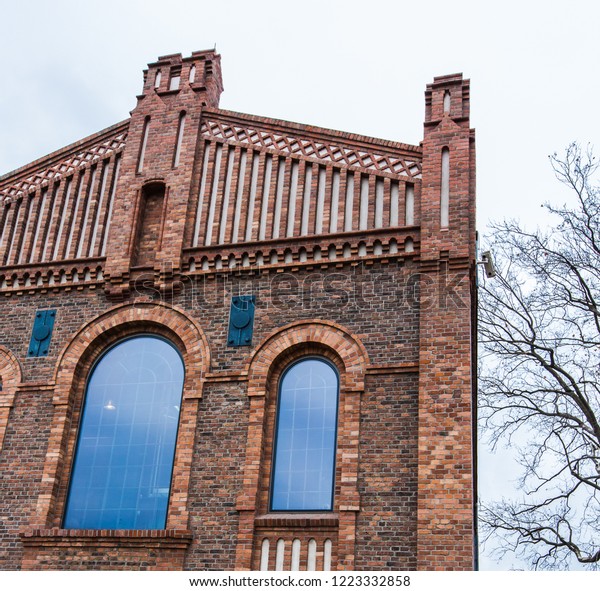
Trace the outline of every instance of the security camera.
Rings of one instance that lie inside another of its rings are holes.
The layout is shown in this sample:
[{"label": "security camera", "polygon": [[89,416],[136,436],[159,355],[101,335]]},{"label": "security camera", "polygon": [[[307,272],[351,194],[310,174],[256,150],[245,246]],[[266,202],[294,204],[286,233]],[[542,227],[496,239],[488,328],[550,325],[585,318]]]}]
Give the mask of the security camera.
[{"label": "security camera", "polygon": [[483,264],[486,276],[486,277],[491,278],[495,277],[496,273],[496,270],[491,252],[492,251],[486,251],[482,253],[482,260],[477,264]]}]

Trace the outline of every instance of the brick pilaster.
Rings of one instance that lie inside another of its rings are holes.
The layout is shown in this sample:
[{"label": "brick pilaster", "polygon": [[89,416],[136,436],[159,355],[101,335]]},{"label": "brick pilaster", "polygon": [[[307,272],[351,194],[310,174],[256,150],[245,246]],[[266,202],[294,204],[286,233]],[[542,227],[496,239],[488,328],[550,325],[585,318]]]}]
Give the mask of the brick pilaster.
[{"label": "brick pilaster", "polygon": [[[472,370],[471,281],[475,262],[474,135],[469,126],[469,82],[462,79],[462,75],[452,75],[435,79],[426,92],[426,116],[423,149],[423,174],[421,206],[420,350],[418,449],[418,569],[468,570],[473,568],[473,544],[474,470],[472,459]],[[448,225],[441,223],[442,150],[449,152],[449,188]]]}]

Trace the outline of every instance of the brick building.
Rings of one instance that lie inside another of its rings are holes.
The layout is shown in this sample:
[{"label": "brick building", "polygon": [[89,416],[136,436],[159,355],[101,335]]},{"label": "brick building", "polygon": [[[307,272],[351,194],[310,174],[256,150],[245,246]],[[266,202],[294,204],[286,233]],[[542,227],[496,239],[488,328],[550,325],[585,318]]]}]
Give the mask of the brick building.
[{"label": "brick building", "polygon": [[203,50],[183,59],[179,54],[161,57],[144,72],[143,88],[131,118],[0,177],[0,569],[473,569],[474,562],[473,359],[475,243],[475,175],[474,132],[469,126],[469,84],[460,74],[437,78],[427,87],[423,142],[416,146],[218,109],[222,85],[220,55]]}]

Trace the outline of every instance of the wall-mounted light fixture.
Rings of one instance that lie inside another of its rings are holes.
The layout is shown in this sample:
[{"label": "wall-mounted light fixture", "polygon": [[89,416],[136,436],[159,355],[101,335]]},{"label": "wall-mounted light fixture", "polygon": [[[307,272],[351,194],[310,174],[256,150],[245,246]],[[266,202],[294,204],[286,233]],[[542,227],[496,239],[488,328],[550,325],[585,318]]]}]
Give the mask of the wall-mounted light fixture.
[{"label": "wall-mounted light fixture", "polygon": [[477,262],[478,265],[483,265],[485,272],[487,278],[492,278],[496,276],[496,270],[491,251],[484,251],[481,256],[482,260]]}]

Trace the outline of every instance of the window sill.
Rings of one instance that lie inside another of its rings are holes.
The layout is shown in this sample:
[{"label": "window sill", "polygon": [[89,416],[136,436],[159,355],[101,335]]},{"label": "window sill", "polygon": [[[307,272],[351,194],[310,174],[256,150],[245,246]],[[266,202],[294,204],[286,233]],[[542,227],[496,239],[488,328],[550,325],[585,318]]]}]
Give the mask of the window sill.
[{"label": "window sill", "polygon": [[255,520],[255,526],[268,528],[283,527],[306,528],[334,528],[339,526],[339,516],[335,513],[322,513],[271,513],[259,516]]},{"label": "window sill", "polygon": [[157,530],[79,530],[54,528],[56,529],[34,529],[21,532],[21,541],[25,547],[71,547],[75,546],[82,547],[137,547],[142,546],[146,548],[184,549],[188,547],[192,540],[192,533],[188,530],[177,529]]}]

